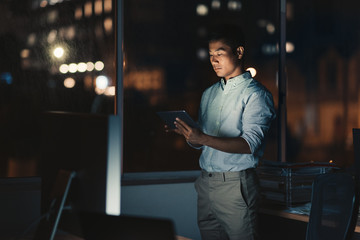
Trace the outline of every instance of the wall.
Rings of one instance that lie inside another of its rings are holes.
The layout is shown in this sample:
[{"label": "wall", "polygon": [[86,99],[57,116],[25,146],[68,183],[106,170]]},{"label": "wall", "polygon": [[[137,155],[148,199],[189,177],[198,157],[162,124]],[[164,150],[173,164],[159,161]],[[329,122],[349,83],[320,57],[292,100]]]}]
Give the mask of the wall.
[{"label": "wall", "polygon": [[[196,203],[197,199],[196,192],[194,188],[194,181],[199,172],[197,171],[191,171],[189,172],[159,173],[159,179],[163,179],[160,183],[154,184],[147,184],[150,182],[155,181],[157,173],[150,173],[151,177],[149,179],[149,173],[139,174],[132,175],[133,179],[143,179],[142,183],[131,185],[125,185],[134,181],[125,178],[125,181],[123,181],[121,203],[122,207],[121,214],[151,217],[168,218],[174,221],[176,234],[185,237],[193,239],[200,239],[200,234],[197,226],[196,217]],[[187,182],[181,182],[182,179]]]}]

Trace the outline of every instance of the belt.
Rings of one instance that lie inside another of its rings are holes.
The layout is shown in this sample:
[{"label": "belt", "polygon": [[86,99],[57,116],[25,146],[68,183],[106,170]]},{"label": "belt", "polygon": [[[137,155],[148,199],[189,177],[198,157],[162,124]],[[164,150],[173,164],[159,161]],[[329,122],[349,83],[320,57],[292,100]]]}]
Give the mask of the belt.
[{"label": "belt", "polygon": [[202,170],[201,175],[202,178],[208,178],[212,180],[223,181],[231,180],[235,180],[239,179],[246,174],[255,170],[254,168],[250,168],[240,171],[236,171],[218,172],[208,172],[204,170]]}]

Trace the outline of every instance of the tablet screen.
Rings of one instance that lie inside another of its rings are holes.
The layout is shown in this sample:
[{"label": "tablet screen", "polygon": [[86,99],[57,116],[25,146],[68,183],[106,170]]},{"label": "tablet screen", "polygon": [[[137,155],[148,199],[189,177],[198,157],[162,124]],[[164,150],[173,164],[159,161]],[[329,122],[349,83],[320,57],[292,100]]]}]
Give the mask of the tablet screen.
[{"label": "tablet screen", "polygon": [[163,120],[167,126],[171,129],[175,129],[175,127],[174,123],[176,118],[178,118],[185,122],[186,123],[191,127],[195,128],[199,128],[199,127],[196,122],[192,119],[186,111],[182,110],[177,110],[179,111],[165,111],[157,112],[157,113]]}]

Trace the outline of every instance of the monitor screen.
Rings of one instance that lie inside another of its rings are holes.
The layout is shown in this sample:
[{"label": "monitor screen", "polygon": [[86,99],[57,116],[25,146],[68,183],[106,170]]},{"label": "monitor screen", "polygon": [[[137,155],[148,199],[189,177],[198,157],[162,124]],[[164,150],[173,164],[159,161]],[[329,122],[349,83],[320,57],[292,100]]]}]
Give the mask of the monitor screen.
[{"label": "monitor screen", "polygon": [[122,150],[121,139],[121,120],[119,116],[111,115],[103,115],[85,114],[61,112],[49,112],[44,115],[43,122],[43,139],[41,160],[39,166],[39,172],[42,178],[43,186],[43,207],[45,208],[51,200],[49,197],[58,172],[61,170],[76,171],[76,175],[72,181],[68,199],[75,210],[102,213],[109,215],[120,215],[121,173],[121,154]]}]

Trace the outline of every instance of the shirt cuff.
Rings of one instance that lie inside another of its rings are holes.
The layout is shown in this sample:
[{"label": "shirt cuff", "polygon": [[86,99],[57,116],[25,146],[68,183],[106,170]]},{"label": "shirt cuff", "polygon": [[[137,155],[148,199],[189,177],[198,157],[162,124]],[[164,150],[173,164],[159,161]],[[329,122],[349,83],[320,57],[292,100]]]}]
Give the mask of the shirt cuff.
[{"label": "shirt cuff", "polygon": [[202,149],[203,147],[204,146],[199,146],[199,147],[192,144],[188,141],[185,141],[189,144],[188,145],[195,149]]}]

